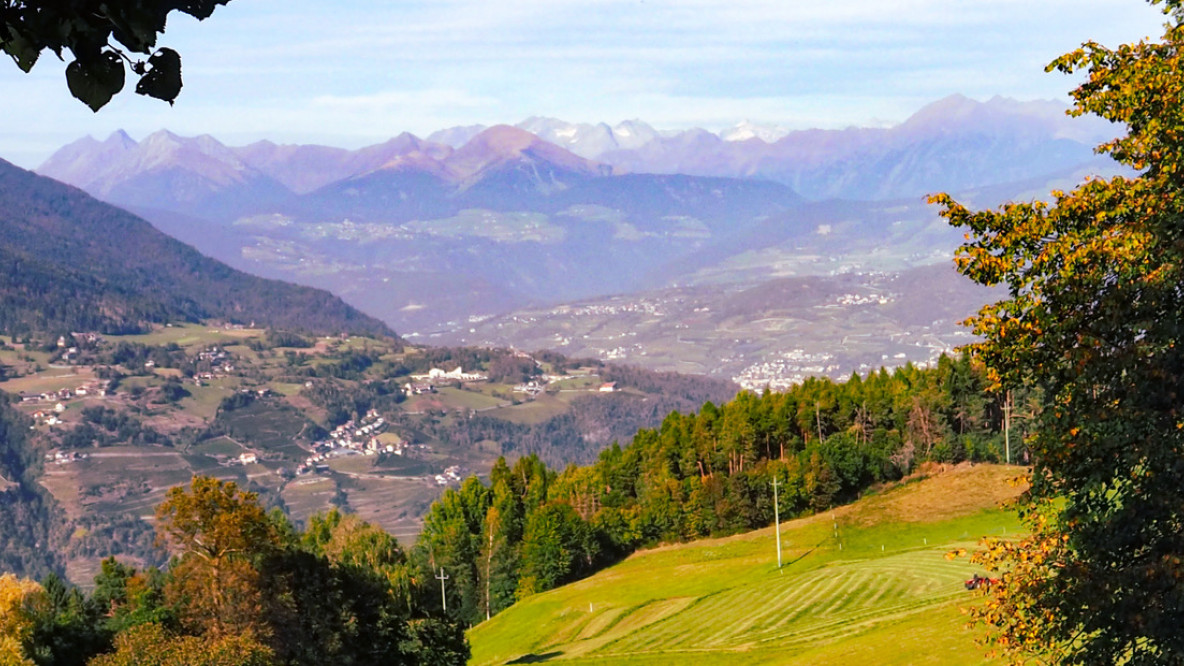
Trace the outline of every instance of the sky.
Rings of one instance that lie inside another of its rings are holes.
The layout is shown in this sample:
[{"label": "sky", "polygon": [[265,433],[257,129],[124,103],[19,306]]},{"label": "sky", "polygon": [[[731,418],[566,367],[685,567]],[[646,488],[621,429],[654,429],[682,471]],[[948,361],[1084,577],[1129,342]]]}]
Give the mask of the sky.
[{"label": "sky", "polygon": [[175,106],[133,94],[130,86],[96,114],[68,95],[63,64],[48,52],[29,75],[0,62],[0,158],[33,169],[59,147],[88,134],[100,139],[121,128],[137,140],[163,127],[185,136],[209,134],[233,146],[265,138],[282,143],[316,143],[354,148],[381,142],[406,130],[421,136],[456,125],[515,123],[535,114],[576,122],[615,122],[636,117],[664,130],[698,126],[717,131],[745,119],[795,129],[897,124],[928,103],[957,92],[982,101],[996,95],[1020,99],[1067,99],[1075,79],[1043,70],[1050,60],[1090,39],[1109,46],[1162,34],[1163,15],[1137,0],[605,0],[234,0],[203,22],[175,13],[159,43],[182,54],[184,86]]}]

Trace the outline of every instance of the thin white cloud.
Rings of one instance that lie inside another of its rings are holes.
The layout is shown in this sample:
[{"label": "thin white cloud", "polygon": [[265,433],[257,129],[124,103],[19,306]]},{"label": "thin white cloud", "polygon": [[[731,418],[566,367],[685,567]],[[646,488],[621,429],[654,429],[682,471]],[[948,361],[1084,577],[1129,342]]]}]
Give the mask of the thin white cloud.
[{"label": "thin white cloud", "polygon": [[48,56],[30,77],[0,66],[1,156],[31,166],[57,147],[87,133],[102,137],[120,127],[139,137],[163,126],[189,134],[209,133],[227,140],[269,137],[350,144],[380,141],[403,130],[424,133],[453,124],[512,122],[533,114],[585,121],[639,118],[660,126],[725,126],[747,117],[796,127],[898,121],[927,102],[955,91],[974,97],[1063,98],[1073,81],[1041,71],[1048,60],[1090,38],[1112,45],[1159,33],[1159,11],[1134,0],[853,0],[828,3],[755,0],[427,0],[391,3],[379,0],[235,0],[202,23],[181,16],[172,21],[162,42],[182,52],[186,85],[175,108],[126,92],[96,116],[67,95],[61,64]]}]

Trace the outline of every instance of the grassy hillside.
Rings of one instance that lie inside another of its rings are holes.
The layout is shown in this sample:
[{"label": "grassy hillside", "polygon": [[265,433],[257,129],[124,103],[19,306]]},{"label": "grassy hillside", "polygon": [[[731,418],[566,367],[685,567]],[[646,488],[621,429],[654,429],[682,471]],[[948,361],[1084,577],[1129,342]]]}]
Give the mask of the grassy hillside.
[{"label": "grassy hillside", "polygon": [[528,663],[565,660],[580,664],[622,663],[655,664],[694,659],[695,664],[828,663],[970,664],[984,660],[958,608],[973,601],[961,583],[975,572],[964,560],[949,562],[943,555],[955,546],[972,546],[982,535],[1013,533],[1020,527],[1013,513],[998,509],[999,502],[1020,492],[1007,481],[1021,473],[1016,467],[979,466],[957,468],[919,482],[907,484],[834,511],[782,524],[783,568],[777,571],[773,528],[732,537],[659,548],[642,552],[590,578],[525,600],[470,631],[474,664]]}]

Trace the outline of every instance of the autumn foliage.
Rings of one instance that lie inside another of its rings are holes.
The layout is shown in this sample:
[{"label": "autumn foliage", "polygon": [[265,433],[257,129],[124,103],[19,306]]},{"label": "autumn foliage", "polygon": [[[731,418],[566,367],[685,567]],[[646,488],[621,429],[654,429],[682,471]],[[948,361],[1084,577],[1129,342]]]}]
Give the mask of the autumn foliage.
[{"label": "autumn foliage", "polygon": [[946,195],[933,196],[950,222],[969,231],[957,258],[960,271],[983,285],[1007,284],[1010,297],[983,308],[971,321],[984,340],[973,347],[997,386],[1042,388],[1047,404],[1027,444],[1033,455],[1032,486],[1021,508],[1032,535],[1019,542],[992,541],[977,558],[1004,574],[975,616],[992,627],[988,644],[1017,663],[1032,659],[1056,663],[1141,664],[1184,663],[1184,566],[1184,411],[1184,331],[1181,308],[1184,298],[1184,182],[1180,166],[1184,157],[1184,24],[1184,8],[1175,0],[1162,4],[1169,19],[1162,40],[1109,49],[1092,42],[1052,62],[1049,69],[1086,73],[1086,81],[1073,92],[1076,114],[1096,114],[1128,129],[1126,135],[1099,147],[1135,174],[1088,181],[1071,192],[1055,192],[1053,203],[1009,204],[995,211],[972,212]]},{"label": "autumn foliage", "polygon": [[165,572],[151,568],[140,572],[111,558],[104,561],[89,597],[51,575],[41,583],[0,575],[0,665],[73,666],[246,666],[316,664],[463,664],[469,651],[461,627],[445,618],[434,604],[439,589],[419,584],[427,580],[390,535],[360,519],[336,511],[312,518],[308,532],[299,532],[280,512],[265,513],[254,494],[211,477],[195,477],[189,486],[171,489],[157,511],[157,530],[161,544],[167,546],[173,559]]}]

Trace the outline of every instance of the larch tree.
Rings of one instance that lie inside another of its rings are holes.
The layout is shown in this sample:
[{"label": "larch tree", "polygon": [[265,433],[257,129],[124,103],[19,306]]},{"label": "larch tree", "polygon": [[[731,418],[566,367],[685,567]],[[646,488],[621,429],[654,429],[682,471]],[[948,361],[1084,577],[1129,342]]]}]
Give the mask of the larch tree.
[{"label": "larch tree", "polygon": [[1020,505],[1031,535],[1019,542],[991,541],[976,558],[1004,573],[975,616],[993,627],[987,642],[1012,660],[1083,664],[1184,664],[1184,441],[1184,143],[1184,5],[1178,0],[1161,3],[1167,19],[1162,39],[1110,49],[1091,42],[1051,63],[1049,70],[1086,73],[1086,80],[1074,92],[1074,115],[1095,114],[1127,129],[1125,135],[1098,148],[1132,170],[1132,175],[1092,179],[1070,192],[1053,192],[1053,202],[1011,203],[996,210],[972,212],[945,194],[932,197],[951,224],[967,229],[967,241],[956,256],[960,272],[983,285],[1007,285],[1008,297],[984,307],[971,322],[983,341],[973,347],[999,388],[1031,387],[1044,392],[1045,402],[1026,443],[1033,457],[1031,488]]},{"label": "larch tree", "polygon": [[261,621],[261,594],[255,560],[278,546],[281,537],[274,523],[259,504],[254,493],[241,491],[234,482],[224,482],[211,477],[195,476],[188,488],[173,487],[156,511],[157,529],[160,538],[178,558],[165,591],[168,599],[179,609],[180,618],[189,630],[217,635],[253,632],[258,635],[266,630]]},{"label": "larch tree", "polygon": [[2,574],[0,578],[0,664],[7,666],[31,666],[35,663],[30,659],[26,648],[38,619],[48,612],[49,600],[41,586],[32,580],[19,578],[11,574]]}]

